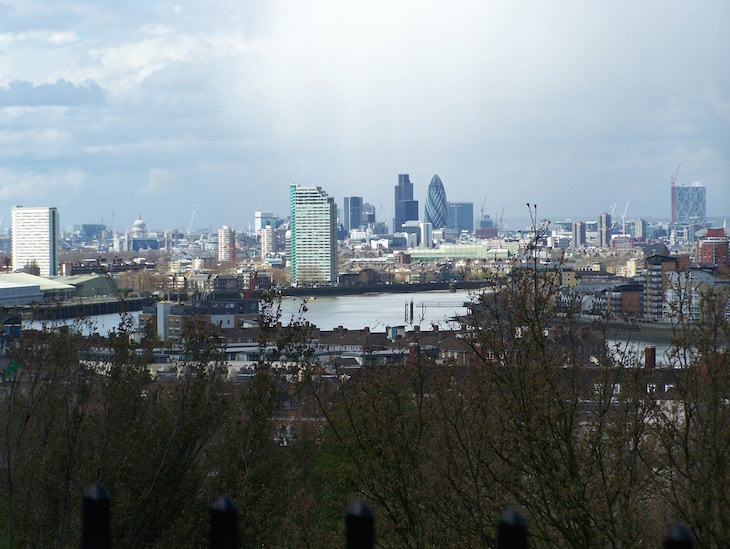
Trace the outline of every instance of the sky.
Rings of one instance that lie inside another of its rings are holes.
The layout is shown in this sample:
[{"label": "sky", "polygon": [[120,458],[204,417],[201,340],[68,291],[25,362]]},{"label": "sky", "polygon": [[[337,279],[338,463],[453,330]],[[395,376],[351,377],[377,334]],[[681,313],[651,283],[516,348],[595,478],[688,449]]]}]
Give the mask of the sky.
[{"label": "sky", "polygon": [[12,205],[58,207],[62,225],[100,222],[123,231],[141,214],[149,229],[231,226],[242,231],[252,225],[256,209],[288,215],[289,183],[319,185],[341,205],[344,196],[361,196],[378,209],[378,220],[392,220],[394,189],[399,173],[409,173],[422,211],[428,184],[434,174],[441,176],[449,201],[474,201],[476,218],[483,207],[490,216],[528,217],[526,203],[537,204],[541,219],[592,219],[615,206],[615,216],[670,219],[670,181],[679,166],[678,185],[701,181],[707,188],[707,216],[730,215],[730,1],[624,1],[400,1],[336,2],[300,1],[0,0],[0,226],[8,227]]}]

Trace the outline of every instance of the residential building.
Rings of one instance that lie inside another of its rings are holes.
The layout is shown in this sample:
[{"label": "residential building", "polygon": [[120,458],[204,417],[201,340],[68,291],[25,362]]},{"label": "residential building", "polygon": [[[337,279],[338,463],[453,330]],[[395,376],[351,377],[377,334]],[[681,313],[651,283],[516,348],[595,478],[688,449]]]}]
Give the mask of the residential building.
[{"label": "residential building", "polygon": [[474,230],[474,215],[473,211],[474,207],[472,202],[448,202],[448,228],[453,229],[460,233],[463,231],[467,231],[471,234]]},{"label": "residential building", "polygon": [[223,262],[234,263],[235,255],[235,231],[225,224],[224,226],[217,231],[218,247],[218,262]]},{"label": "residential building", "polygon": [[664,304],[666,292],[669,282],[669,272],[683,272],[689,270],[689,256],[680,256],[652,255],[644,259],[646,266],[646,317],[652,320],[658,320],[662,318],[664,313]]},{"label": "residential building", "polygon": [[647,232],[648,227],[646,221],[640,218],[637,218],[634,223],[634,235],[637,241],[645,241],[648,235]]},{"label": "residential building", "polygon": [[336,203],[321,187],[292,184],[290,188],[290,250],[289,254],[292,280],[292,285],[296,286],[314,284],[334,284],[337,279]]},{"label": "residential building", "polygon": [[707,228],[696,233],[696,262],[698,266],[705,267],[729,266],[728,252],[730,239],[723,228]]},{"label": "residential building", "polygon": [[433,177],[428,187],[428,194],[425,209],[424,221],[431,224],[434,229],[440,229],[447,226],[448,218],[448,212],[446,194],[440,177],[436,174]]},{"label": "residential building", "polygon": [[37,265],[40,276],[56,276],[58,267],[58,252],[59,218],[56,207],[32,207],[14,206],[11,213],[12,270],[15,271],[23,269],[31,265]]},{"label": "residential building", "polygon": [[433,248],[433,229],[431,224],[427,222],[421,222],[419,225],[420,230],[421,242],[422,246],[428,248]]},{"label": "residential building", "polygon": [[261,256],[264,257],[271,254],[276,254],[278,245],[277,232],[271,225],[264,226],[260,232]]},{"label": "residential building", "polygon": [[598,246],[603,248],[610,246],[612,221],[610,214],[606,212],[599,214],[597,223],[598,241]]},{"label": "residential building", "polygon": [[572,222],[572,237],[573,247],[578,247],[585,246],[586,242],[586,226],[584,222],[580,221]]},{"label": "residential building", "polygon": [[410,181],[408,174],[398,174],[398,183],[395,188],[395,211],[392,232],[395,233],[400,232],[403,225],[406,221],[418,221],[418,201],[413,200],[413,185]]}]

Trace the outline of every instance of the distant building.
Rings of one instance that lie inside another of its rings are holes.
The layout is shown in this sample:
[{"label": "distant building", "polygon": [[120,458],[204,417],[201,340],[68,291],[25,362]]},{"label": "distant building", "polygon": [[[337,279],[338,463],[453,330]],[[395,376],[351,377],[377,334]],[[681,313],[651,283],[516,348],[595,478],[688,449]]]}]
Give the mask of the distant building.
[{"label": "distant building", "polygon": [[276,228],[276,221],[278,220],[278,216],[272,212],[256,211],[254,215],[254,229],[257,234],[265,227],[269,225]]},{"label": "distant building", "polygon": [[634,235],[636,240],[643,241],[647,240],[647,231],[648,227],[646,221],[640,218],[637,218],[634,223]]},{"label": "distant building", "polygon": [[690,264],[688,256],[651,255],[645,258],[646,272],[646,288],[645,292],[646,300],[646,317],[652,320],[657,320],[661,319],[664,313],[665,294],[669,283],[669,272],[684,272],[689,271]]},{"label": "distant building", "polygon": [[17,271],[32,265],[37,265],[40,276],[56,276],[58,267],[58,252],[59,218],[56,207],[32,207],[14,206],[11,212],[12,264],[12,270]]},{"label": "distant building", "polygon": [[275,254],[278,250],[277,246],[278,246],[277,232],[270,224],[260,230],[261,240],[261,255],[265,257],[270,254]]},{"label": "distant building", "polygon": [[598,241],[598,247],[606,247],[610,246],[612,221],[611,216],[609,213],[604,212],[599,215],[597,223]]},{"label": "distant building", "polygon": [[445,190],[440,178],[436,173],[429,184],[427,199],[425,209],[424,221],[431,223],[433,229],[440,229],[446,227],[448,222],[448,215],[447,202]]},{"label": "distant building", "polygon": [[290,259],[292,282],[294,286],[313,284],[334,284],[337,279],[336,205],[333,197],[328,196],[320,187],[291,184],[290,189]]},{"label": "distant building", "polygon": [[474,215],[473,213],[474,207],[472,202],[448,202],[448,228],[456,230],[458,234],[463,231],[467,231],[471,233],[474,231]]},{"label": "distant building", "polygon": [[343,222],[346,232],[355,229],[359,229],[363,224],[363,201],[362,197],[353,196],[344,198],[343,217]]},{"label": "distant building", "polygon": [[235,231],[225,224],[224,226],[217,231],[218,245],[218,262],[223,262],[234,263],[235,257]]},{"label": "distant building", "polygon": [[429,248],[433,248],[433,229],[431,223],[426,222],[424,221],[419,223],[420,230],[421,242],[424,247]]},{"label": "distant building", "polygon": [[586,242],[586,226],[584,222],[580,221],[572,222],[572,237],[573,247],[585,246]]},{"label": "distant building", "polygon": [[706,220],[706,189],[700,182],[696,182],[689,185],[674,187],[675,197],[675,206],[674,219],[676,224],[681,225],[692,225],[704,227]]},{"label": "distant building", "polygon": [[395,204],[394,225],[392,229],[392,233],[400,232],[403,225],[406,221],[418,221],[418,201],[413,200],[413,185],[410,181],[408,174],[398,174],[398,183],[395,188]]}]

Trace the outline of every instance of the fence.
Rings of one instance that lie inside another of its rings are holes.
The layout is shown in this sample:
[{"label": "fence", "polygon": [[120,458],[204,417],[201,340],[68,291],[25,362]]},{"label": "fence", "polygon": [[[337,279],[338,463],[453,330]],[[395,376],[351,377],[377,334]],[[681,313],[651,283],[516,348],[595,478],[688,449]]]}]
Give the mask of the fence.
[{"label": "fence", "polygon": [[[83,504],[83,527],[81,549],[108,549],[112,547],[110,501],[108,494],[99,483],[89,486],[85,494]],[[227,496],[220,496],[210,506],[210,522],[209,545],[210,549],[238,549],[238,524],[237,509],[233,501]],[[369,506],[361,501],[356,501],[348,509],[345,516],[345,549],[372,549],[375,543],[375,514]],[[500,515],[497,531],[497,549],[528,549],[528,529],[527,522],[516,509],[508,508]],[[664,541],[664,549],[693,549],[693,540],[691,533],[681,524],[675,524],[667,531]]]}]

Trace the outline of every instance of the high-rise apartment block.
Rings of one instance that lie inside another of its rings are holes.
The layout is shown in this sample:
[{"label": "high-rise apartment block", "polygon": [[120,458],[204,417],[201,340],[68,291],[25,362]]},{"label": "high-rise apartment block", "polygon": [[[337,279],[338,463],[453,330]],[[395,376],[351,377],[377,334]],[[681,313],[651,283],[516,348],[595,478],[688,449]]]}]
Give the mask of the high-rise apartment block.
[{"label": "high-rise apartment block", "polygon": [[343,224],[346,231],[359,229],[363,224],[363,201],[362,197],[351,196],[351,197],[344,197],[343,218]]},{"label": "high-rise apartment block", "polygon": [[19,270],[32,265],[37,265],[41,276],[57,276],[58,260],[59,217],[56,207],[32,207],[14,206],[11,212],[11,220],[12,270]]},{"label": "high-rise apartment block", "polygon": [[463,231],[474,232],[474,226],[473,203],[469,202],[448,202],[448,228],[453,229],[460,233]]},{"label": "high-rise apartment block", "polygon": [[261,229],[260,234],[261,253],[262,257],[272,254],[276,254],[277,250],[278,242],[276,229],[269,224]]},{"label": "high-rise apartment block", "polygon": [[418,201],[413,200],[413,185],[410,181],[408,174],[398,174],[398,183],[395,188],[395,206],[394,225],[392,229],[392,233],[400,232],[404,223],[411,220],[418,221]]},{"label": "high-rise apartment block", "polygon": [[440,178],[437,174],[433,176],[428,188],[428,197],[426,202],[424,220],[432,225],[434,229],[440,229],[447,226],[448,218],[448,213],[446,196],[444,187]]},{"label": "high-rise apartment block", "polygon": [[706,220],[706,189],[700,182],[695,182],[690,185],[682,186],[677,186],[674,188],[675,198],[675,210],[673,218],[676,224],[688,226],[691,225],[704,227]]},{"label": "high-rise apartment block", "polygon": [[609,213],[604,212],[599,215],[597,224],[598,240],[598,247],[606,247],[610,246],[612,221]]},{"label": "high-rise apartment block", "polygon": [[647,240],[647,227],[648,229],[647,222],[643,219],[637,218],[634,223],[634,235],[637,240],[642,241]]},{"label": "high-rise apartment block", "polygon": [[290,189],[290,248],[289,253],[291,269],[292,285],[297,286],[312,284],[335,284],[337,277],[337,266],[336,205],[333,197],[329,197],[320,187],[291,184]]},{"label": "high-rise apartment block", "polygon": [[729,246],[730,240],[723,227],[718,228],[710,228],[699,231],[696,235],[696,263],[702,267],[710,267],[729,266]]},{"label": "high-rise apartment block", "polygon": [[235,255],[235,231],[228,226],[225,225],[217,231],[218,243],[218,261],[223,262],[234,263]]},{"label": "high-rise apartment block", "polygon": [[584,222],[580,221],[572,222],[572,237],[573,247],[578,247],[585,246],[586,242],[586,226]]}]

